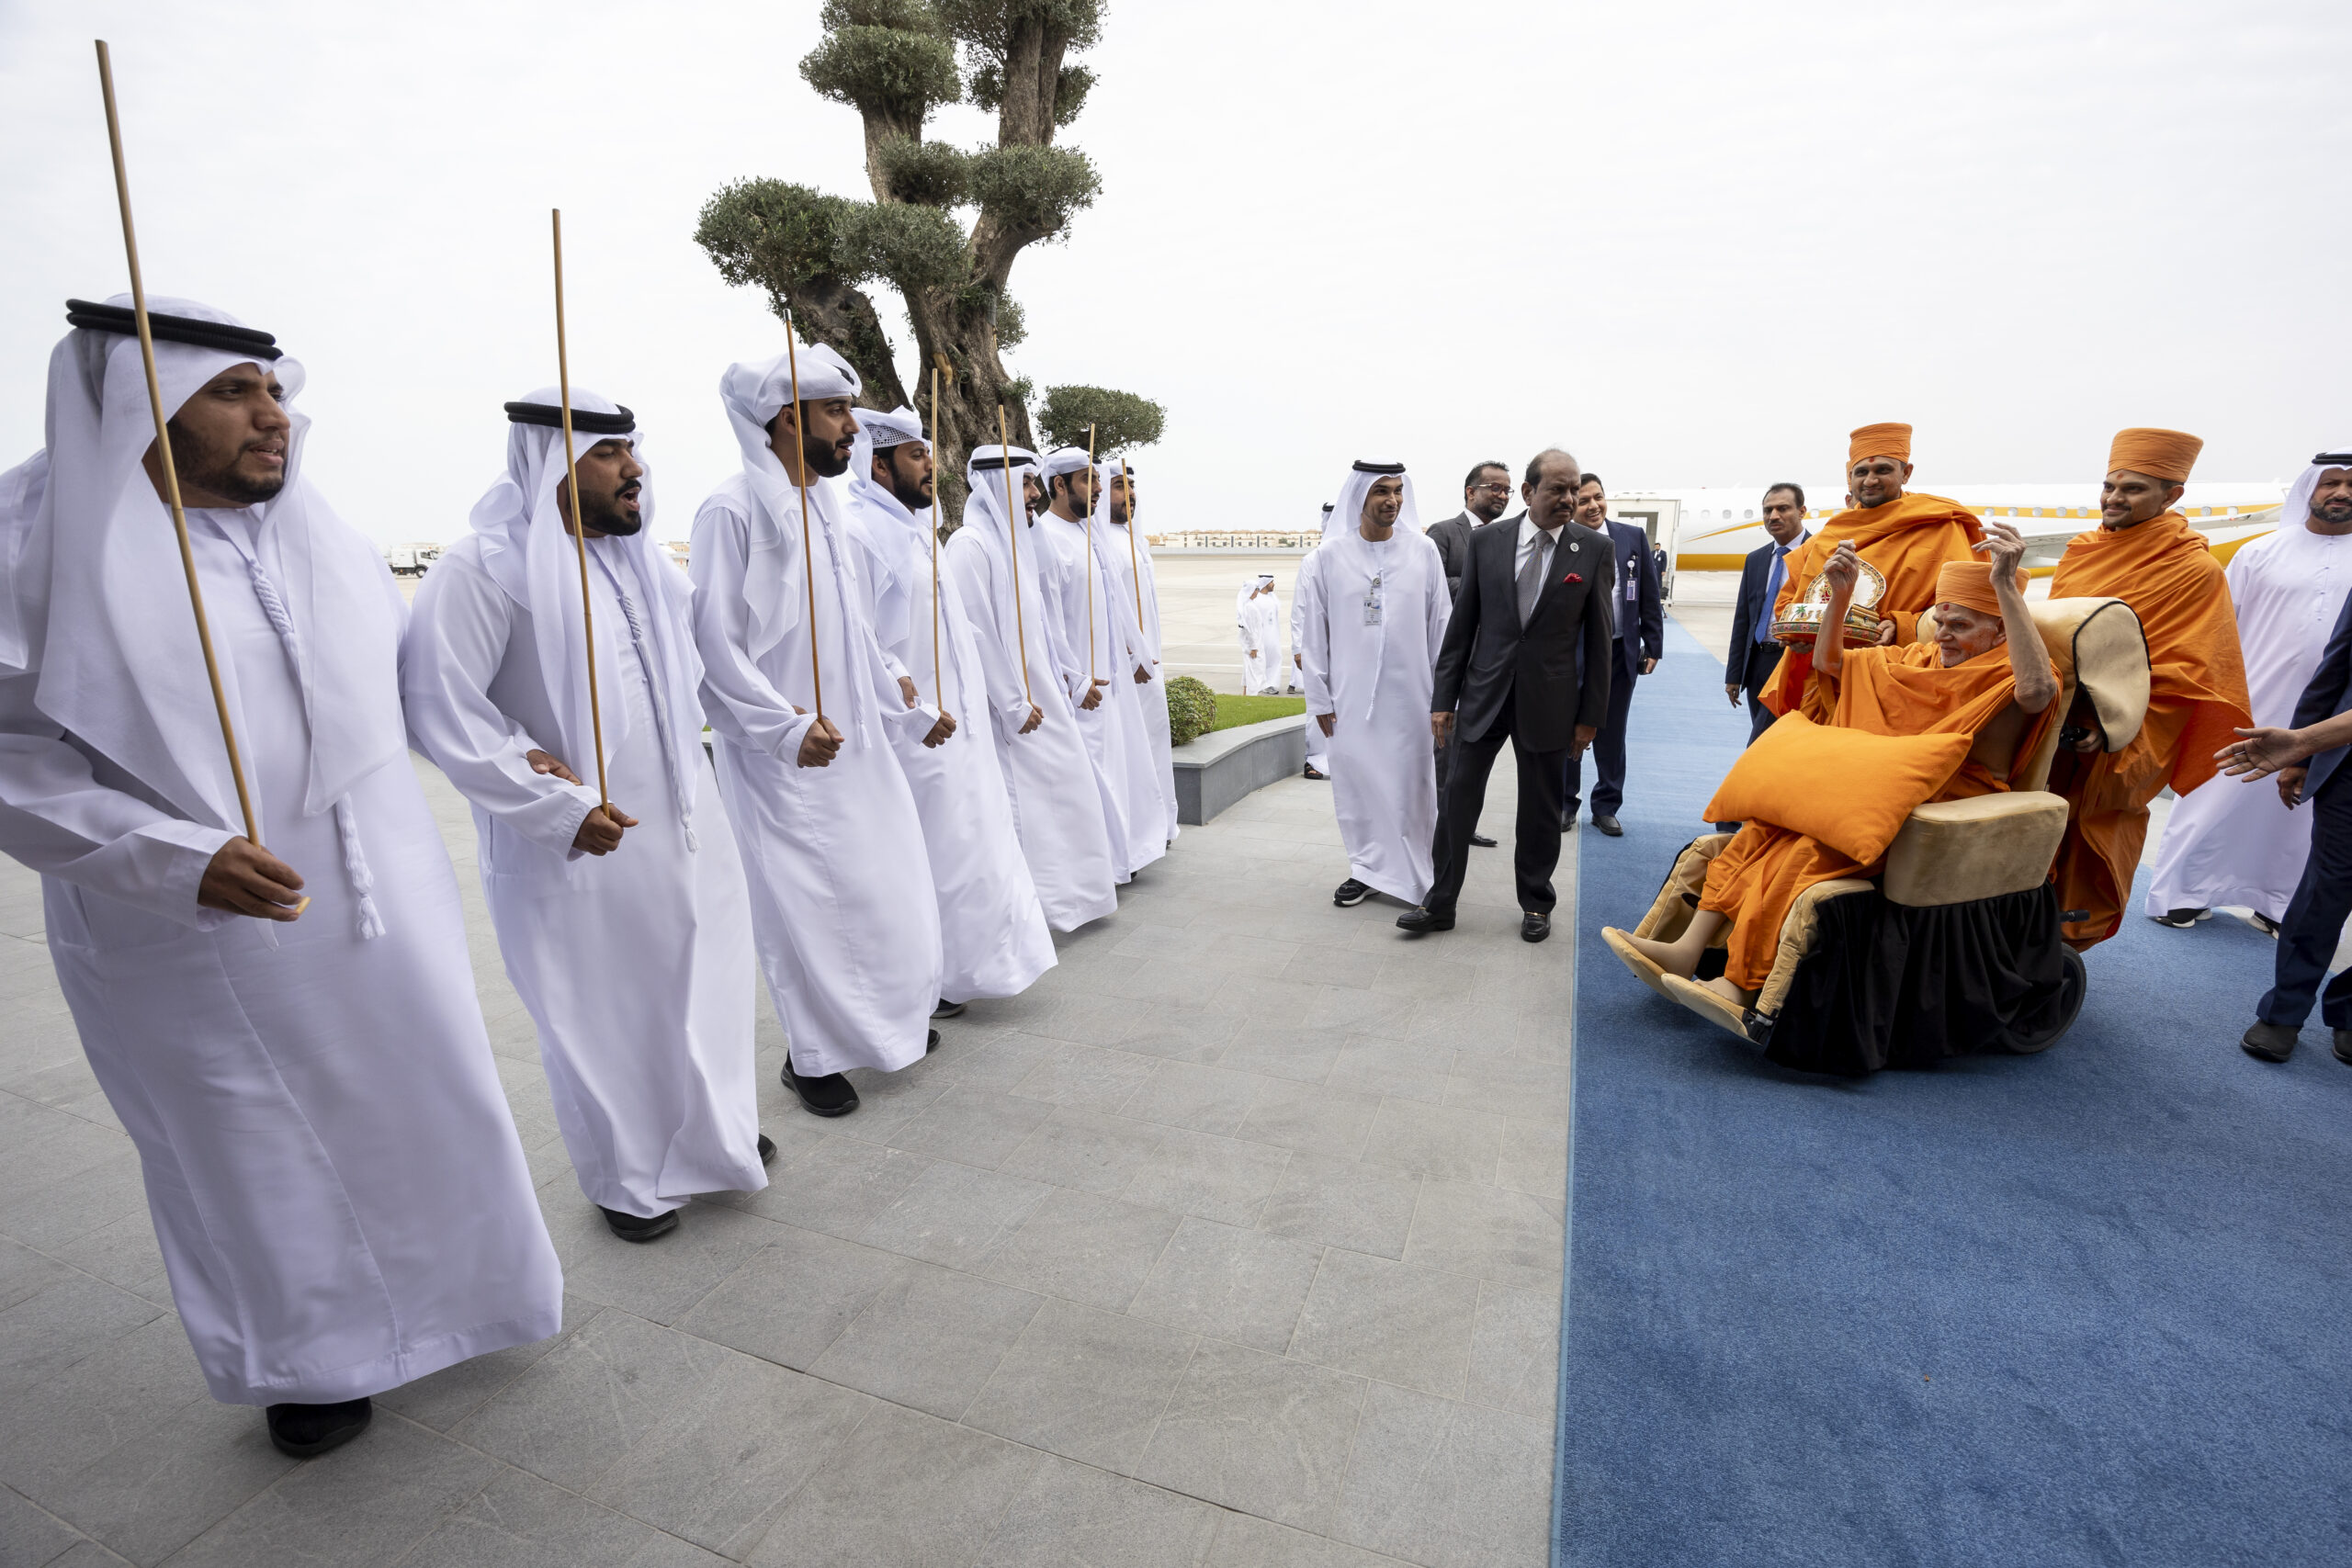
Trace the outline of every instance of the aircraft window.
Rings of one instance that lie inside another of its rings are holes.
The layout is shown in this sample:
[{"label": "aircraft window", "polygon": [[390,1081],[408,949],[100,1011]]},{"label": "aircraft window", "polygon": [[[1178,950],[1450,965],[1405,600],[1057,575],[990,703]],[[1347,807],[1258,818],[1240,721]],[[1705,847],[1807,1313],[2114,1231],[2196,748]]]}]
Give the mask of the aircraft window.
[{"label": "aircraft window", "polygon": [[2211,506],[2206,506],[2200,509],[2200,515],[2211,517],[2213,513]]},{"label": "aircraft window", "polygon": [[1744,520],[1753,520],[1755,516],[1755,512],[1751,509],[1744,511],[1743,515]]}]

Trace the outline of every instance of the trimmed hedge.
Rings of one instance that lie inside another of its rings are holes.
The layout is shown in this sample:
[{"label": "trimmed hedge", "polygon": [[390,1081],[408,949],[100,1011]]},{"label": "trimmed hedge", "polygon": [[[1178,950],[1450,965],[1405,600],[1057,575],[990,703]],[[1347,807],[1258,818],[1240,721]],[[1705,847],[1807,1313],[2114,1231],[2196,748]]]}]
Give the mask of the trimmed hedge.
[{"label": "trimmed hedge", "polygon": [[1216,697],[1204,683],[1193,676],[1178,676],[1165,682],[1172,743],[1182,745],[1209,731],[1216,721]]}]

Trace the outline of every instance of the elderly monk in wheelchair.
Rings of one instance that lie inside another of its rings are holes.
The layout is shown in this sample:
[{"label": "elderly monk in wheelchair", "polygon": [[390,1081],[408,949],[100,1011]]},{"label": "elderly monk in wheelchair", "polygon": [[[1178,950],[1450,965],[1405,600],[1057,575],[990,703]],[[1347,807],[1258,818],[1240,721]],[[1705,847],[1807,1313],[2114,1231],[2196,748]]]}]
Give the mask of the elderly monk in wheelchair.
[{"label": "elderly monk in wheelchair", "polygon": [[2045,1049],[2071,1022],[2084,993],[2081,963],[2063,942],[2050,869],[2066,822],[2065,801],[2041,789],[2078,684],[2098,726],[2082,742],[2118,751],[2136,734],[2148,691],[2145,644],[2129,608],[2115,599],[2027,603],[2017,530],[1988,522],[1981,561],[1946,563],[1917,643],[1894,647],[1888,621],[1876,646],[1849,647],[1849,608],[1863,566],[1848,545],[1830,558],[1812,677],[1826,726],[1792,708],[1741,757],[1706,809],[1707,820],[1745,822],[1738,834],[1702,837],[1683,852],[1649,913],[1633,932],[1606,928],[1602,937],[1634,973],[1664,996],[1760,1044],[1772,1060],[1804,1070],[1853,1074],[1974,1051]]}]

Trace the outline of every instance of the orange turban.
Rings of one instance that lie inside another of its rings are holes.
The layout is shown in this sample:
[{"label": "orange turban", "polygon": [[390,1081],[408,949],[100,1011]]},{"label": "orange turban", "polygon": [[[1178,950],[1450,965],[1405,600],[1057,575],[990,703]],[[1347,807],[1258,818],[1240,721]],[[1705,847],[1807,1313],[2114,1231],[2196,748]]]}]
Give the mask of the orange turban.
[{"label": "orange turban", "polygon": [[[1995,591],[1990,562],[1981,561],[1959,561],[1943,563],[1939,572],[1936,599],[1937,604],[1951,604],[1984,614],[1999,615],[2000,608]],[[2020,592],[2026,587],[2028,575],[2020,569],[2015,581]]]},{"label": "orange turban", "polygon": [[2157,428],[2130,428],[2118,433],[2112,440],[2108,471],[2125,470],[2175,482],[2186,482],[2203,445],[2201,439],[2181,432]]},{"label": "orange turban", "polygon": [[1851,432],[1849,438],[1849,468],[1867,457],[1891,457],[1906,464],[1910,459],[1913,427],[1907,423],[1885,423],[1866,425]]}]

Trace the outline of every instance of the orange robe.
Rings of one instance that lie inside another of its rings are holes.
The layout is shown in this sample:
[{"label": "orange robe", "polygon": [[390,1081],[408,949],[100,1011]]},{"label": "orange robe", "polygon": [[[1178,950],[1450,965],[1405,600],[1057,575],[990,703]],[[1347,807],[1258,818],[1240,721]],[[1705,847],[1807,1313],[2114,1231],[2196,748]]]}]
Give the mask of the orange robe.
[{"label": "orange robe", "polygon": [[2079,951],[2112,936],[2119,928],[2146,835],[2149,804],[2167,784],[2182,796],[2215,774],[2214,752],[2253,723],[2233,603],[2222,565],[2213,558],[2204,536],[2174,512],[2123,530],[2095,529],[2072,540],[2053,573],[2052,597],[2117,597],[2128,603],[2143,624],[2149,649],[2152,698],[2138,737],[2118,754],[2059,751],[2048,787],[2069,800],[2070,820],[2053,873],[2062,909],[2087,911],[2088,919],[2064,926],[2065,940]]},{"label": "orange robe", "polygon": [[[1900,643],[1913,641],[1919,614],[1934,604],[1939,571],[1946,562],[1976,560],[1971,547],[1984,536],[1978,517],[1960,503],[1930,494],[1909,492],[1878,508],[1847,510],[1831,517],[1790,561],[1787,576],[1773,610],[1776,617],[1811,586],[1840,542],[1850,541],[1860,557],[1886,578],[1886,592],[1876,610],[1896,619]],[[1835,694],[1811,689],[1812,649],[1804,644],[1790,646],[1759,698],[1770,710],[1780,715],[1801,707],[1815,723],[1829,723]]]},{"label": "orange robe", "polygon": [[[1935,644],[1849,649],[1840,677],[1820,676],[1813,686],[1828,691],[1834,706],[1827,723],[1880,734],[1977,733],[2012,705],[2016,684],[2006,643],[1947,669]],[[1760,989],[1776,962],[1781,929],[1792,906],[1807,886],[1834,878],[1868,878],[1880,874],[1881,863],[1863,865],[1818,840],[1768,823],[1750,820],[1710,864],[1699,907],[1730,917],[1725,976],[1744,990]],[[2008,782],[1972,758],[1964,762],[1933,798],[1944,801],[2007,791]],[[2057,714],[2054,704],[2025,726],[2015,755],[2028,757]]]}]

